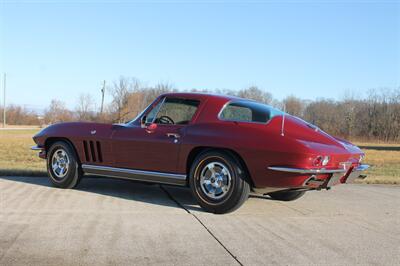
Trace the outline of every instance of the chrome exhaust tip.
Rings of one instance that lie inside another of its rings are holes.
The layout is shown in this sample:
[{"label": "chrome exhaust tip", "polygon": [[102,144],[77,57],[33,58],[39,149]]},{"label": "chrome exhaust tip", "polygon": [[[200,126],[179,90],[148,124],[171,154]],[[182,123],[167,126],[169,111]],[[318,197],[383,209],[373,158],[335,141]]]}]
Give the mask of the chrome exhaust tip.
[{"label": "chrome exhaust tip", "polygon": [[311,177],[310,175],[310,178],[306,180],[303,186],[314,188],[318,188],[322,186],[326,181],[326,180],[317,179],[316,175],[312,175]]}]

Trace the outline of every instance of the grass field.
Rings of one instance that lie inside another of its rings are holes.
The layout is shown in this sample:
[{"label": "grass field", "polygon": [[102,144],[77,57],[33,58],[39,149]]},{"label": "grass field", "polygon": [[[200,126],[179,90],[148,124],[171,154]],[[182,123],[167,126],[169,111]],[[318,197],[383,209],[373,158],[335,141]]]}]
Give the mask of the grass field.
[{"label": "grass field", "polygon": [[[37,157],[37,152],[31,151],[30,147],[34,145],[32,137],[37,131],[36,128],[31,130],[0,130],[0,159],[0,175],[17,175],[40,176],[46,175],[46,168],[45,161]],[[373,167],[365,173],[369,176],[364,180],[359,182],[365,183],[400,184],[400,144],[390,144],[386,145],[381,143],[356,143],[362,147],[366,154],[365,163],[369,164]]]},{"label": "grass field", "polygon": [[39,129],[30,129],[28,130],[0,130],[0,175],[28,175],[41,176],[46,175],[46,165],[44,160],[38,158],[37,153],[29,149],[36,144],[32,141],[32,137]]}]

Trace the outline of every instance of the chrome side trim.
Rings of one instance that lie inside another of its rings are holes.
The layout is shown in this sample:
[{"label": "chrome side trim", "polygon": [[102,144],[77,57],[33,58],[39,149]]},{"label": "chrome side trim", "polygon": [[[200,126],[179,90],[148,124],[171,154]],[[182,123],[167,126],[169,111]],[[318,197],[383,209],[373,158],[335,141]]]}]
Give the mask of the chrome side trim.
[{"label": "chrome side trim", "polygon": [[82,168],[85,174],[92,174],[102,176],[134,180],[148,182],[160,183],[186,186],[186,175],[181,174],[177,174],[158,172],[139,170],[122,168],[118,168],[103,166],[91,165],[83,164]]},{"label": "chrome side trim", "polygon": [[37,151],[41,151],[45,148],[41,147],[40,147],[36,145],[37,146],[33,146],[32,145],[31,150]]},{"label": "chrome side trim", "polygon": [[346,170],[342,168],[336,169],[324,169],[326,168],[318,169],[312,169],[296,168],[284,167],[272,166],[267,168],[270,170],[286,172],[304,174],[327,174],[338,173],[342,173],[346,172]]}]

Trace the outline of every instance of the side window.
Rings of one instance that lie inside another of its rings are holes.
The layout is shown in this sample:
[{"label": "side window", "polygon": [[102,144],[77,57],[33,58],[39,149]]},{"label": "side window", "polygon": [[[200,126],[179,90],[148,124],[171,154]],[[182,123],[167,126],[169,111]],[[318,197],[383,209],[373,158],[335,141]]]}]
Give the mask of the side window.
[{"label": "side window", "polygon": [[236,100],[238,101],[233,101],[227,104],[220,113],[219,118],[223,120],[235,121],[242,122],[247,122],[266,123],[275,116],[282,115],[282,112],[268,105],[252,101],[246,100]]},{"label": "side window", "polygon": [[188,124],[192,119],[198,107],[200,102],[196,100],[183,99],[175,98],[166,98],[163,104],[159,110],[156,119],[153,121],[158,124],[182,124],[180,125]]},{"label": "side window", "polygon": [[220,117],[225,120],[241,121],[250,122],[252,121],[252,112],[250,108],[244,107],[242,106],[228,105],[222,112]]}]

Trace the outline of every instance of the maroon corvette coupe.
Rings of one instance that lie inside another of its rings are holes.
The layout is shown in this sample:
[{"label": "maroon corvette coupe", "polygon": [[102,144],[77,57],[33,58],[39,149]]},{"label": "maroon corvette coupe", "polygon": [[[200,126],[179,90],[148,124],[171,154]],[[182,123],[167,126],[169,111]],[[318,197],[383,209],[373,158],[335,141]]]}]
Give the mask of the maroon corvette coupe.
[{"label": "maroon corvette coupe", "polygon": [[347,183],[359,177],[362,171],[369,167],[361,163],[365,155],[359,148],[346,141],[332,137],[311,124],[266,105],[246,99],[217,95],[186,93],[172,93],[161,95],[136,118],[125,124],[73,123],[62,123],[49,126],[32,138],[37,145],[32,149],[40,151],[39,156],[47,161],[48,174],[54,186],[65,188],[72,188],[76,186],[83,175],[87,174],[183,186],[189,186],[194,196],[202,207],[208,211],[216,213],[224,213],[235,210],[247,199],[250,191],[267,195],[276,200],[294,200],[302,196],[306,191],[328,189],[336,184]]}]

